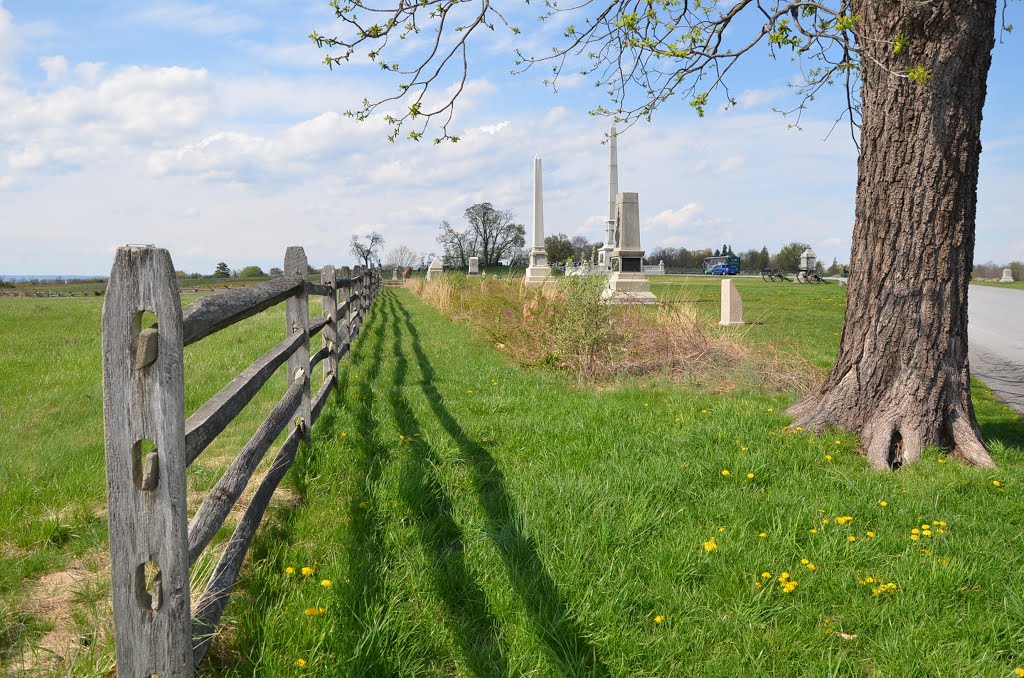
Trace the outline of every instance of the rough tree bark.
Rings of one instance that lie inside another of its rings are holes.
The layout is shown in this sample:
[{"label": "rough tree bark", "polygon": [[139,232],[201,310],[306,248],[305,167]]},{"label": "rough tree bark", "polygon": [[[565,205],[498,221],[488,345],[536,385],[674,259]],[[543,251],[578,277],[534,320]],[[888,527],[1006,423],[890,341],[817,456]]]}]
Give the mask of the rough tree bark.
[{"label": "rough tree bark", "polygon": [[[918,460],[925,445],[936,444],[950,449],[954,455],[974,465],[995,466],[983,443],[971,401],[967,347],[967,295],[974,248],[981,119],[995,30],[996,0],[860,0],[853,9],[860,16],[859,36],[863,53],[863,112],[856,207],[846,318],[837,363],[821,387],[789,410],[803,427],[820,430],[832,424],[860,432],[866,457],[875,469],[893,468]],[[920,63],[933,74],[925,86],[894,75]],[[892,39],[901,33],[909,39],[909,48],[896,55]]]}]

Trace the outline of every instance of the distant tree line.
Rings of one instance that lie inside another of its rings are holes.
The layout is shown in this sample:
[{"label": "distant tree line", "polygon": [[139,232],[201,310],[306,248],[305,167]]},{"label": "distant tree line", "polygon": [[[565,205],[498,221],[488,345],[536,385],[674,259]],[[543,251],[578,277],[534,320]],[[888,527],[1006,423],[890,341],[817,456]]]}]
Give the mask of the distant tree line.
[{"label": "distant tree line", "polygon": [[443,250],[443,262],[446,267],[461,269],[467,267],[471,257],[478,257],[482,267],[499,265],[503,261],[522,263],[525,259],[525,225],[515,222],[515,211],[497,209],[491,203],[486,202],[472,205],[464,211],[466,226],[461,230],[453,226],[446,220],[441,222],[436,240]]}]

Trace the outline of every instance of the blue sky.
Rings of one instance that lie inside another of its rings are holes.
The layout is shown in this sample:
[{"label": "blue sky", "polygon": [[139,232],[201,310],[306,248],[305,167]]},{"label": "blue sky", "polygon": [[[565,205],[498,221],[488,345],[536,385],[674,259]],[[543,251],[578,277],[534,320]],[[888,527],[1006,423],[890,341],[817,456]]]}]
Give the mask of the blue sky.
[{"label": "blue sky", "polygon": [[[232,267],[280,265],[286,245],[303,244],[313,264],[352,264],[347,245],[350,235],[379,230],[388,248],[400,245],[436,253],[435,233],[442,218],[461,225],[463,209],[485,199],[529,221],[533,154],[544,157],[546,230],[601,239],[606,208],[606,121],[586,114],[603,99],[583,78],[568,78],[556,94],[541,84],[542,72],[512,76],[514,37],[501,29],[481,37],[474,46],[469,86],[452,129],[464,139],[459,145],[387,144],[382,123],[354,123],[341,113],[394,84],[373,64],[351,64],[331,72],[320,63],[324,55],[305,38],[313,30],[332,35],[335,21],[326,0],[285,3],[256,0],[211,3],[0,0],[0,273],[106,273],[118,243],[153,243],[169,249],[178,269],[209,272],[222,259]],[[639,192],[644,248],[657,246],[775,248],[792,240],[810,242],[824,261],[848,259],[855,187],[855,151],[844,128],[824,139],[838,110],[836,91],[818,100],[804,118],[803,131],[793,131],[771,108],[793,105],[786,86],[799,72],[788,59],[769,60],[762,51],[746,62],[731,85],[741,105],[727,111],[714,107],[700,120],[684,102],[666,105],[650,124],[635,127],[619,139],[620,190]],[[1010,35],[995,49],[984,119],[976,262],[1023,260],[1024,131],[1020,124],[1022,36]],[[537,24],[532,6],[510,4],[526,46],[543,52],[558,26]],[[1009,23],[1024,23],[1021,8],[1010,5]]]}]

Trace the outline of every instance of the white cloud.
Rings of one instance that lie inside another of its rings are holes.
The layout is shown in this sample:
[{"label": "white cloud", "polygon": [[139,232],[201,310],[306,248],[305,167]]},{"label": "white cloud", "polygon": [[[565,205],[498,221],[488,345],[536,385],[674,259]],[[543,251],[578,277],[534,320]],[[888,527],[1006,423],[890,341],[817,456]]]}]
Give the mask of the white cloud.
[{"label": "white cloud", "polygon": [[8,175],[4,176],[0,176],[0,190],[5,190],[9,189],[13,187],[15,183],[15,177]]},{"label": "white cloud", "polygon": [[817,246],[820,248],[837,248],[843,243],[843,239],[839,237],[831,237],[818,241]]},{"label": "white cloud", "polygon": [[683,229],[694,224],[696,219],[702,214],[703,210],[696,202],[690,202],[675,210],[668,209],[660,212],[649,220],[649,226],[656,227],[660,227],[672,231]]},{"label": "white cloud", "polygon": [[62,55],[55,55],[57,56],[41,57],[39,60],[40,67],[45,71],[47,82],[52,83],[59,81],[68,73],[68,60]]},{"label": "white cloud", "polygon": [[476,128],[479,132],[490,135],[494,135],[500,132],[511,124],[510,120],[505,120],[498,123],[490,125],[486,125]]},{"label": "white cloud", "polygon": [[194,4],[182,2],[169,2],[152,6],[141,10],[132,15],[131,19],[139,23],[164,28],[172,28],[212,36],[219,36],[249,32],[261,26],[260,22],[247,13],[224,11],[211,4]]},{"label": "white cloud", "polygon": [[725,158],[715,166],[714,170],[716,174],[725,174],[733,171],[741,167],[745,163],[745,159],[742,155],[736,154]]},{"label": "white cloud", "polygon": [[785,88],[776,88],[756,89],[745,90],[736,98],[736,107],[743,110],[761,106],[774,100],[786,93]]},{"label": "white cloud", "polygon": [[95,85],[105,64],[101,62],[81,62],[75,66],[74,71],[83,84],[89,87]]}]

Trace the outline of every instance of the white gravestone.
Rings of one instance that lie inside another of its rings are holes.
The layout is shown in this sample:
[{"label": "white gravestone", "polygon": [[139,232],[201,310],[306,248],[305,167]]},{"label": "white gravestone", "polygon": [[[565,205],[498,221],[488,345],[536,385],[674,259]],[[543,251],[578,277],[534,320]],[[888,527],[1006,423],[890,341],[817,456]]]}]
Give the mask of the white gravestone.
[{"label": "white gravestone", "polygon": [[743,325],[744,323],[742,315],[742,300],[738,292],[732,279],[725,279],[721,281],[721,316],[720,325],[726,326]]},{"label": "white gravestone", "polygon": [[474,256],[469,258],[468,267],[468,275],[479,275],[479,261],[478,257]]},{"label": "white gravestone", "polygon": [[443,266],[439,258],[435,258],[429,266],[426,275],[426,280],[429,281],[443,273]]},{"label": "white gravestone", "polygon": [[1002,274],[1002,276],[999,282],[1004,283],[1013,282],[1012,270],[1009,268],[1004,268]]},{"label": "white gravestone", "polygon": [[608,286],[601,295],[608,303],[638,304],[657,303],[657,299],[650,290],[650,283],[643,272],[642,258],[644,254],[640,242],[640,219],[637,193],[619,193],[616,199],[616,221],[618,233],[618,244],[611,254],[616,263],[616,268],[609,278]]}]

